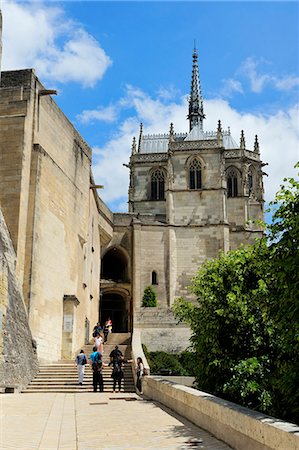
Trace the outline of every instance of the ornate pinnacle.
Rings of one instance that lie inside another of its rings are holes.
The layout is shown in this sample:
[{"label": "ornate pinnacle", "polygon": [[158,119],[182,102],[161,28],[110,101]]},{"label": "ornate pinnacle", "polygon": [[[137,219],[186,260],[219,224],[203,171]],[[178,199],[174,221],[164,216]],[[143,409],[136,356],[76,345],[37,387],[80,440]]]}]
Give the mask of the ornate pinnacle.
[{"label": "ornate pinnacle", "polygon": [[138,153],[140,153],[141,149],[142,134],[143,130],[143,125],[144,124],[140,123],[140,129],[139,136],[138,149]]},{"label": "ornate pinnacle", "polygon": [[169,139],[170,141],[174,141],[174,130],[173,123],[170,124]]},{"label": "ornate pinnacle", "polygon": [[198,57],[196,48],[194,48],[193,57],[192,78],[191,85],[191,89],[189,101],[189,112],[188,116],[190,127],[190,132],[194,126],[199,125],[201,130],[203,129],[203,120],[205,117],[203,110],[203,99],[201,94],[201,90],[199,77],[198,66]]},{"label": "ornate pinnacle", "polygon": [[240,148],[243,149],[245,149],[245,141],[244,130],[241,130],[240,144]]},{"label": "ornate pinnacle", "polygon": [[254,148],[254,152],[259,153],[259,146],[258,137],[259,136],[255,135]]},{"label": "ornate pinnacle", "polygon": [[218,145],[222,145],[223,144],[223,140],[222,129],[221,122],[222,121],[218,120],[217,133]]},{"label": "ornate pinnacle", "polygon": [[137,151],[136,144],[136,139],[134,135],[133,139],[132,146],[131,154],[133,155],[136,154],[136,149]]}]

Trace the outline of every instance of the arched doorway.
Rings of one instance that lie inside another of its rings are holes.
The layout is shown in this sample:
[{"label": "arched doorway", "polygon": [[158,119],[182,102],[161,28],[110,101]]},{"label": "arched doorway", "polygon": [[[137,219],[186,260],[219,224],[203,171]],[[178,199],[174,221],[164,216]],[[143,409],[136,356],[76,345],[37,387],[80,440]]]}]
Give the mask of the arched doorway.
[{"label": "arched doorway", "polygon": [[100,320],[103,325],[110,316],[113,324],[113,332],[117,332],[120,333],[124,332],[128,332],[129,328],[129,316],[130,312],[128,303],[126,298],[122,294],[114,292],[106,292],[102,294],[100,309]]},{"label": "arched doorway", "polygon": [[131,295],[130,272],[130,259],[127,251],[120,246],[112,246],[107,249],[102,258],[101,265],[101,286],[100,313],[99,315],[101,324],[104,324],[106,320],[110,317],[113,323],[113,331],[121,333],[130,331],[132,325],[131,314]]},{"label": "arched doorway", "polygon": [[101,273],[101,280],[112,280],[118,283],[129,283],[128,263],[128,259],[126,255],[122,249],[115,247],[113,247],[107,251],[104,256],[102,260]]}]

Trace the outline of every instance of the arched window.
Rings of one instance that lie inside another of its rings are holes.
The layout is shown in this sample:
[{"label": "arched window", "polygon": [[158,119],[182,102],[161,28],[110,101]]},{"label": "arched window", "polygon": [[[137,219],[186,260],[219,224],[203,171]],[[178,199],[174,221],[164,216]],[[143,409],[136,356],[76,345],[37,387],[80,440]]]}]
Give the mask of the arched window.
[{"label": "arched window", "polygon": [[200,162],[196,159],[193,159],[190,164],[189,167],[189,188],[192,189],[201,189],[202,187],[202,173],[201,166]]},{"label": "arched window", "polygon": [[165,198],[165,179],[164,172],[160,169],[158,169],[153,172],[151,176],[151,199],[154,200],[164,200]]},{"label": "arched window", "polygon": [[159,284],[158,283],[157,275],[156,271],[152,271],[152,283],[150,284],[155,285]]},{"label": "arched window", "polygon": [[238,195],[238,175],[236,170],[234,169],[232,169],[228,172],[227,177],[227,196],[230,197],[237,197]]}]

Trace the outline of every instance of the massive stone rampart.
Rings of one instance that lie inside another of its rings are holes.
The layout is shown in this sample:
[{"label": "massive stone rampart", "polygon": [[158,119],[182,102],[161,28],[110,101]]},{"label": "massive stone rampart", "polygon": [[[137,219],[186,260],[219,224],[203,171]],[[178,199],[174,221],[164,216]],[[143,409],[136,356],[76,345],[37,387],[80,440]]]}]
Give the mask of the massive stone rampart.
[{"label": "massive stone rampart", "polygon": [[8,387],[15,386],[18,390],[26,386],[36,372],[38,366],[35,346],[28,323],[28,318],[20,287],[15,274],[16,258],[10,237],[0,208],[0,328],[1,332],[0,339],[0,385]]}]

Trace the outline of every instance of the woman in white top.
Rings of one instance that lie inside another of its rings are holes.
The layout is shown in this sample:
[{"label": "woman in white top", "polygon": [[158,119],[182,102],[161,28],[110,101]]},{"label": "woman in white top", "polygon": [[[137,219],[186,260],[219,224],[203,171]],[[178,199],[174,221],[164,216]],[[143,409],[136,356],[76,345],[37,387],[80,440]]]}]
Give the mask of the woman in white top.
[{"label": "woman in white top", "polygon": [[143,395],[142,386],[142,381],[144,373],[144,367],[143,362],[141,357],[138,357],[137,360],[137,365],[136,369],[137,377],[136,386],[141,395],[142,393]]},{"label": "woman in white top", "polygon": [[95,347],[98,349],[96,350],[102,354],[103,354],[103,339],[101,335],[100,335],[95,338]]}]

